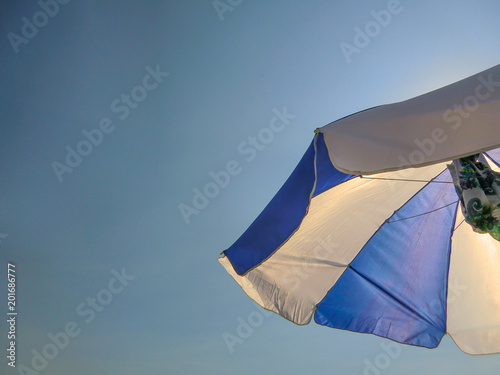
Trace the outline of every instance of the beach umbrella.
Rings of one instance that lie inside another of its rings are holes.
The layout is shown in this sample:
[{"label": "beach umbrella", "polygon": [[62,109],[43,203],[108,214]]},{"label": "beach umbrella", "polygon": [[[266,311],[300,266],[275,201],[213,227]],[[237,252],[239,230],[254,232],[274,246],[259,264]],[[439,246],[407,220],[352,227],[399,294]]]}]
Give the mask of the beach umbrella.
[{"label": "beach umbrella", "polygon": [[316,130],[314,138],[295,170],[263,211],[234,244],[222,253],[219,261],[249,297],[265,309],[272,311],[298,325],[308,324],[312,319],[320,325],[381,336],[401,343],[431,348],[438,345],[444,334],[448,333],[462,351],[471,354],[500,353],[500,245],[498,234],[500,214],[500,175],[495,172],[500,166],[500,65],[460,81],[406,101],[372,108],[333,122]]}]

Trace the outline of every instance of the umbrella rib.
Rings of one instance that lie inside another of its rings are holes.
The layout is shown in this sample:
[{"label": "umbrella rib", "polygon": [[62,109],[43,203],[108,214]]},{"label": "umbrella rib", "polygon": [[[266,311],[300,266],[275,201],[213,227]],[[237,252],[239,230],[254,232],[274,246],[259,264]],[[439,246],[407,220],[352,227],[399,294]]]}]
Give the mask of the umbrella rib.
[{"label": "umbrella rib", "polygon": [[458,203],[458,200],[433,210],[416,215],[405,218],[400,219],[392,221],[387,221],[387,223],[393,223],[414,218],[432,213],[447,207],[452,205]]},{"label": "umbrella rib", "polygon": [[438,183],[453,184],[453,182],[449,181],[422,180],[406,179],[387,178],[379,177],[369,177],[361,175],[360,174],[360,178],[378,180],[400,181],[407,182],[413,182],[432,183]]},{"label": "umbrella rib", "polygon": [[463,223],[465,220],[464,218],[453,230],[453,232],[457,230]]}]

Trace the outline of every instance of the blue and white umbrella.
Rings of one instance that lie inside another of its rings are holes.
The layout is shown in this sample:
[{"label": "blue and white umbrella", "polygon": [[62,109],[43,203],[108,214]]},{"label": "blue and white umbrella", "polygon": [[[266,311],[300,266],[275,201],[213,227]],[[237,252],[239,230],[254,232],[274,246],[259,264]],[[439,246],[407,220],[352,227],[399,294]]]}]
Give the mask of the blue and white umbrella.
[{"label": "blue and white umbrella", "polygon": [[[434,348],[447,332],[463,351],[470,354],[500,353],[500,242],[488,233],[483,233],[468,219],[466,190],[462,196],[456,169],[455,180],[446,164],[457,165],[466,156],[483,153],[480,158],[494,170],[500,165],[500,65],[451,85],[403,102],[377,107],[349,116],[318,129],[310,146],[292,174],[268,205],[238,240],[218,259],[227,271],[249,296],[261,306],[299,325],[308,324],[312,318],[319,324],[335,328],[374,334],[406,344]],[[491,223],[498,218],[500,207],[490,209]],[[493,185],[500,183],[493,172]]]}]

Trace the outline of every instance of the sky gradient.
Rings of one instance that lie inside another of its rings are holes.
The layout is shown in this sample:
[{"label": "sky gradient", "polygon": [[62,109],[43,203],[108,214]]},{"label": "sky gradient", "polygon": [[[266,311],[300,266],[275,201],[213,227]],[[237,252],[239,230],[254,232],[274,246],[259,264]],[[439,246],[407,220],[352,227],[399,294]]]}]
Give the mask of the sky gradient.
[{"label": "sky gradient", "polygon": [[[73,321],[80,330],[39,373],[56,375],[69,374],[302,374],[307,373],[360,374],[383,353],[386,339],[316,326],[298,327],[276,315],[269,315],[252,302],[218,263],[217,257],[242,234],[283,184],[311,142],[314,129],[342,117],[370,107],[404,100],[431,91],[491,67],[500,63],[500,42],[497,29],[500,4],[492,1],[387,1],[235,1],[188,1],[74,0],[48,9],[54,16],[42,16],[39,2],[5,0],[0,7],[1,55],[0,92],[0,233],[7,235],[0,238],[2,329],[0,345],[7,348],[6,297],[6,264],[14,261],[17,271],[17,364],[32,368],[33,350],[41,353],[54,336]],[[446,335],[436,350],[405,346],[380,374],[498,374],[500,355],[476,357],[464,355]],[[214,174],[226,169],[233,171],[224,187],[212,191],[212,198],[194,207],[193,198],[213,181]],[[364,30],[381,10],[396,9],[384,26],[371,30],[373,36],[356,47],[356,28]],[[1,373],[18,374],[1,359]],[[180,210],[183,205],[194,208],[187,220]],[[358,49],[346,59],[346,43]],[[228,334],[242,341],[226,346]],[[278,117],[279,132],[269,126],[274,117]],[[31,30],[24,20],[44,25]],[[249,320],[254,326],[237,336]],[[251,141],[260,134],[268,143]]]}]

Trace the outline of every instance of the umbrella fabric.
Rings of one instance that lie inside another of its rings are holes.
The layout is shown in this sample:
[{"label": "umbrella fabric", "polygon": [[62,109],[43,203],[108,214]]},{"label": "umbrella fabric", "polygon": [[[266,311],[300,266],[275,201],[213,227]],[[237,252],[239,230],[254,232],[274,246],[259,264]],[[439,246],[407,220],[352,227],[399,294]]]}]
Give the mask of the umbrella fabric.
[{"label": "umbrella fabric", "polygon": [[[449,333],[460,348],[470,354],[500,353],[500,243],[488,235],[476,233],[464,220],[452,177],[444,163],[368,176],[343,173],[333,166],[324,134],[319,132],[290,177],[264,210],[243,234],[218,260],[249,296],[263,308],[270,310],[299,325],[307,324],[313,319],[319,324],[334,328],[374,334],[403,343],[431,348],[437,346],[445,333]],[[499,149],[488,152],[492,165],[500,161]]]},{"label": "umbrella fabric", "polygon": [[447,86],[405,101],[376,107],[356,113],[333,122],[319,129],[324,134],[331,161],[338,171],[351,174],[372,174],[412,167],[418,167],[452,160],[500,147],[500,131],[498,131],[498,120],[500,116],[500,64],[489,69]]}]

